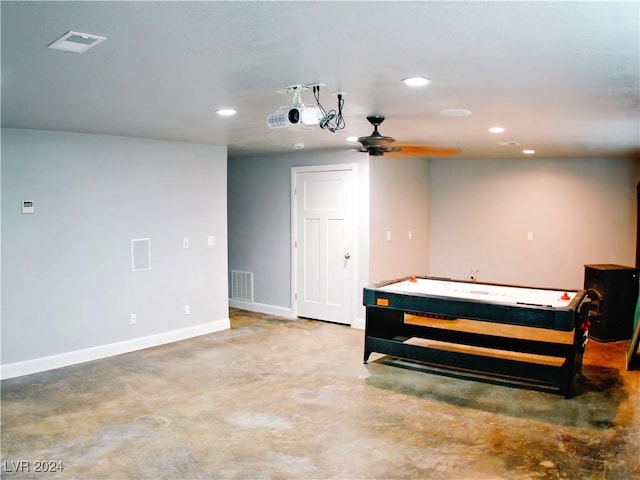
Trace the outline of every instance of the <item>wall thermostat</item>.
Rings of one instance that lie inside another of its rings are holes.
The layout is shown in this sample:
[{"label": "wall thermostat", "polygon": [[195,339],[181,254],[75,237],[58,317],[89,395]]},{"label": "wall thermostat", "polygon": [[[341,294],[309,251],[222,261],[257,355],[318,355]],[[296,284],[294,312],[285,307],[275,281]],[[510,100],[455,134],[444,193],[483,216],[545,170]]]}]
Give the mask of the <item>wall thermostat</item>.
[{"label": "wall thermostat", "polygon": [[32,201],[22,201],[22,213],[25,214],[33,214],[34,212],[34,202]]}]

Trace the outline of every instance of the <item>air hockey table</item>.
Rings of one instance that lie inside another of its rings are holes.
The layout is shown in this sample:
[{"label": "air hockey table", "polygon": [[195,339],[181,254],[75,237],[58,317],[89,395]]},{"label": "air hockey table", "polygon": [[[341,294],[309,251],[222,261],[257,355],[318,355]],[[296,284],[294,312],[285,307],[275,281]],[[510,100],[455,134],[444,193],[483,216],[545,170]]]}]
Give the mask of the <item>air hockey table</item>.
[{"label": "air hockey table", "polygon": [[571,398],[575,379],[581,368],[583,355],[587,342],[591,311],[590,300],[585,290],[559,290],[413,276],[380,283],[363,289],[363,303],[366,308],[364,359],[365,364],[373,352],[417,362],[437,373],[451,373],[478,380],[495,381],[553,391]]}]

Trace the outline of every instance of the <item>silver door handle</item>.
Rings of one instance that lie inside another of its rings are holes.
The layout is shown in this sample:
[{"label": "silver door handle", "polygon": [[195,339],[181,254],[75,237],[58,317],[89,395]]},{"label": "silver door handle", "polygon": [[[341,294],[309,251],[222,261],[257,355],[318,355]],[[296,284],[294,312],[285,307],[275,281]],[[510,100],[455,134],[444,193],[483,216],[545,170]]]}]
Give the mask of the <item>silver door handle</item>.
[{"label": "silver door handle", "polygon": [[347,260],[351,258],[349,257],[351,257],[349,253],[346,253],[344,256],[344,258]]}]

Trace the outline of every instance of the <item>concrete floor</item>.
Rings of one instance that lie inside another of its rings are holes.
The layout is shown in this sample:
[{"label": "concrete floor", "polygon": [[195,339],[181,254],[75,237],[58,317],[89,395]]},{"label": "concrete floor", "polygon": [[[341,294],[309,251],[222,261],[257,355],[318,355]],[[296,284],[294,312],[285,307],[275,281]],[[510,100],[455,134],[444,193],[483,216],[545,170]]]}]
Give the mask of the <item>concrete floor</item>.
[{"label": "concrete floor", "polygon": [[[640,479],[640,371],[625,371],[625,342],[589,343],[576,397],[568,400],[559,395],[436,375],[397,365],[376,354],[366,366],[362,364],[363,332],[339,325],[306,320],[287,320],[237,310],[231,312],[232,329],[147,350],[2,382],[2,478],[129,479],[412,479]],[[63,462],[63,473],[35,473],[36,461]]]}]

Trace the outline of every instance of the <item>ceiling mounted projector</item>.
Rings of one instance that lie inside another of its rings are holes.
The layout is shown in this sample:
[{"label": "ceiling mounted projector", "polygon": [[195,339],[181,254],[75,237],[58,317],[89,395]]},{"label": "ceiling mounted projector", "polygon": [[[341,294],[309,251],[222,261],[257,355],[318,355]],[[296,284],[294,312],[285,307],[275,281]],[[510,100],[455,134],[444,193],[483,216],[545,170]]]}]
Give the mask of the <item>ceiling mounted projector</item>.
[{"label": "ceiling mounted projector", "polygon": [[316,107],[308,107],[304,106],[286,107],[282,107],[276,112],[267,116],[267,124],[269,128],[280,128],[297,125],[313,125],[318,124],[322,116],[318,108]]},{"label": "ceiling mounted projector", "polygon": [[301,90],[311,87],[304,85],[293,85],[284,90],[277,93],[293,93],[293,106],[280,107],[275,113],[268,115],[267,120],[267,124],[269,128],[281,128],[299,125],[315,125],[319,123],[323,116],[321,110],[316,106],[305,106],[301,99]]}]

